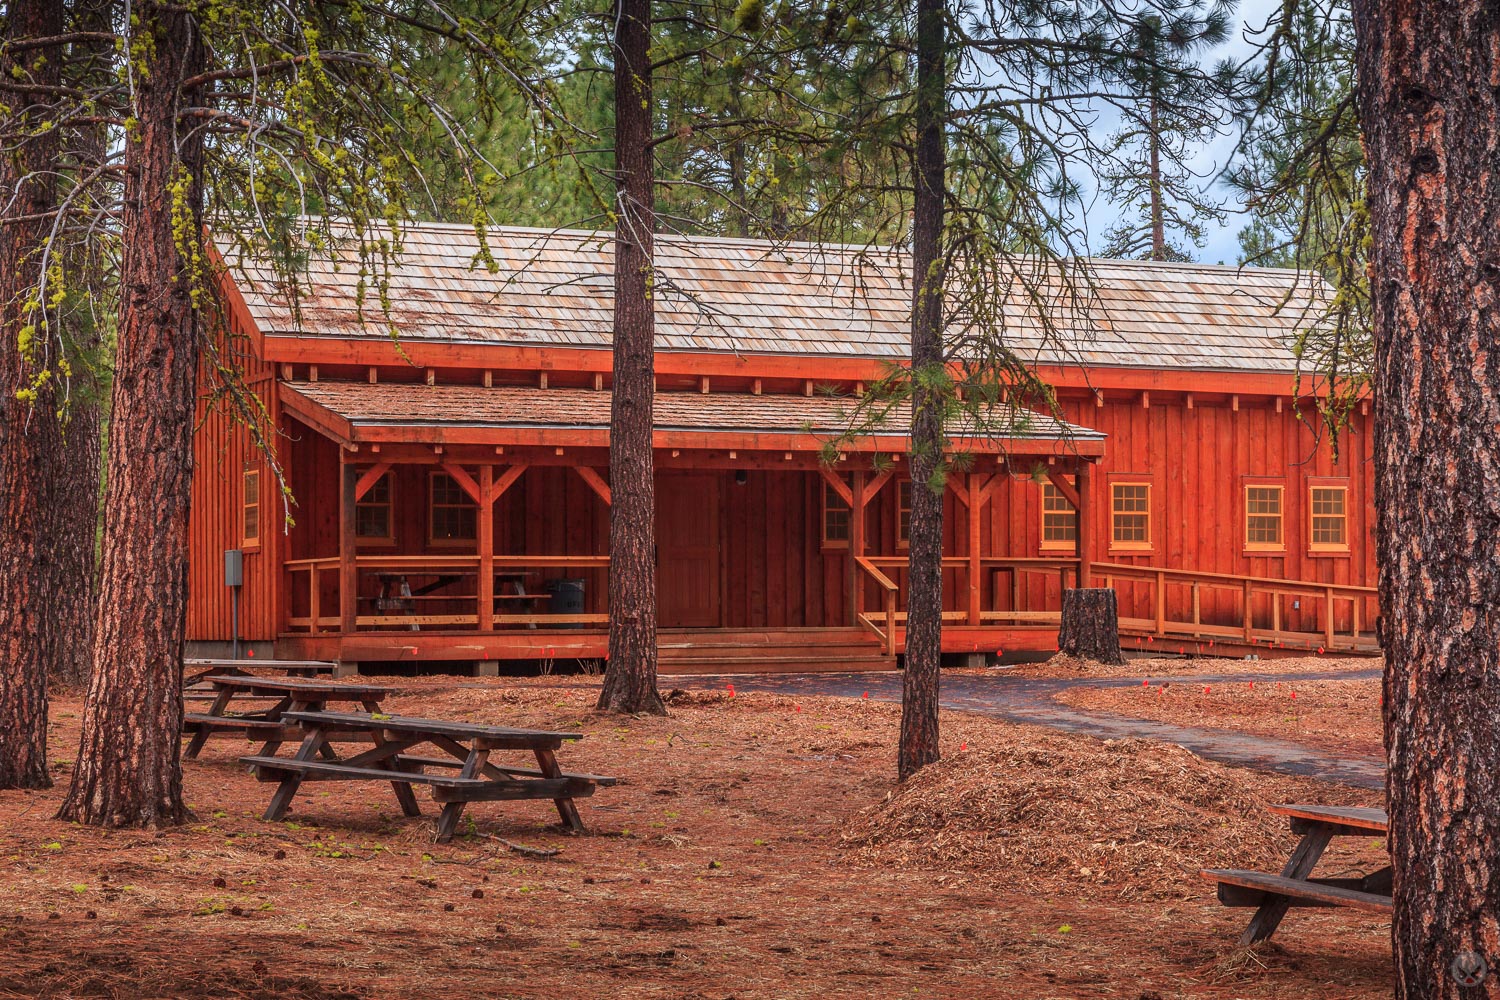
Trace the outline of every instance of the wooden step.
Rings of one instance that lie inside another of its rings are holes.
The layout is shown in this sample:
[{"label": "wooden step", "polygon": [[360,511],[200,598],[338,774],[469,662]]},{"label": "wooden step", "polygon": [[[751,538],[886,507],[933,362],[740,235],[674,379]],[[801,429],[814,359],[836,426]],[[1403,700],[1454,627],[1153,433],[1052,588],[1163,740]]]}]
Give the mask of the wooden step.
[{"label": "wooden step", "polygon": [[748,652],[777,652],[785,650],[831,651],[879,649],[879,641],[872,636],[863,639],[841,637],[837,640],[809,641],[804,637],[782,639],[762,642],[748,642],[719,639],[704,640],[690,639],[660,638],[658,642],[659,655],[666,656],[690,654],[702,650],[744,650]]},{"label": "wooden step", "polygon": [[854,649],[796,649],[757,651],[738,648],[727,648],[720,650],[697,650],[672,656],[659,656],[659,663],[668,664],[703,662],[719,662],[733,664],[753,664],[757,662],[769,662],[798,660],[812,662],[887,659],[878,647]]},{"label": "wooden step", "polygon": [[1392,897],[1354,888],[1347,884],[1359,881],[1351,879],[1300,880],[1264,873],[1239,870],[1202,870],[1201,875],[1205,878],[1219,883],[1219,899],[1225,906],[1260,906],[1275,896],[1289,897],[1294,907],[1348,907],[1388,915],[1392,909]]},{"label": "wooden step", "polygon": [[893,657],[862,655],[858,656],[793,656],[705,657],[662,659],[658,663],[659,673],[663,675],[758,673],[806,673],[831,672],[894,671],[898,665]]}]

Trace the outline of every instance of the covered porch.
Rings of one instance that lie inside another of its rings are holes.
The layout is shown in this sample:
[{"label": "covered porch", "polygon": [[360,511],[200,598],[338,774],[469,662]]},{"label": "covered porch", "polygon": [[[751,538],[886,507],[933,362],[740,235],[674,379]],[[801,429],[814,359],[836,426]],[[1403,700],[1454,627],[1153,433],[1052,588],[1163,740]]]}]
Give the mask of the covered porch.
[{"label": "covered porch", "polygon": [[[579,388],[391,383],[299,382],[282,385],[286,465],[300,505],[283,571],[278,653],[344,661],[525,660],[599,659],[607,652],[608,504],[608,392]],[[904,468],[904,420],[854,443],[833,467],[822,463],[820,448],[847,423],[848,399],[659,391],[656,404],[657,570],[663,672],[706,670],[737,659],[811,667],[894,665],[905,631],[904,529],[911,485]],[[1044,554],[1009,527],[1020,512],[1040,504],[1038,482],[1050,482],[1075,505],[1077,539],[1088,539],[1088,475],[1103,450],[1102,435],[1030,414],[1004,439],[963,442],[977,457],[967,472],[949,478],[945,548],[945,644],[953,653],[1051,647],[1061,589],[1088,572],[1087,544]]]}]

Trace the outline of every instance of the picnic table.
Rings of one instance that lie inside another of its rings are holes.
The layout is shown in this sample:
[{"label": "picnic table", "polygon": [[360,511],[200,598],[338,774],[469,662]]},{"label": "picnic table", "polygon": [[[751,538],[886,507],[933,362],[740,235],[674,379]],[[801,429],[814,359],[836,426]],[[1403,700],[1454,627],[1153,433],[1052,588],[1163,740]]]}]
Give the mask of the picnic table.
[{"label": "picnic table", "polygon": [[[209,658],[185,658],[183,662],[184,670],[184,687],[201,683],[209,677],[223,674],[245,675],[263,672],[278,672],[290,677],[310,677],[335,673],[336,664],[328,661],[300,660]],[[196,673],[187,673],[196,669]]]},{"label": "picnic table", "polygon": [[[288,723],[287,716],[292,712],[321,710],[329,703],[356,703],[369,712],[379,712],[381,700],[389,695],[390,688],[366,684],[347,684],[329,679],[307,678],[269,678],[250,675],[218,674],[206,678],[215,694],[207,713],[184,713],[183,730],[192,736],[183,756],[194,759],[209,738],[217,736],[266,739],[262,753],[274,754],[282,742],[303,737],[296,723]],[[237,699],[256,700],[257,708],[242,713],[229,714],[230,705]],[[273,700],[269,707],[263,703],[268,699]]]},{"label": "picnic table", "polygon": [[1287,804],[1268,807],[1270,812],[1288,817],[1291,830],[1301,838],[1279,876],[1254,871],[1203,869],[1202,876],[1218,883],[1218,899],[1224,906],[1257,908],[1239,942],[1242,947],[1267,939],[1274,933],[1290,907],[1350,907],[1388,916],[1392,909],[1392,869],[1388,866],[1365,876],[1327,878],[1313,877],[1311,873],[1334,836],[1385,836],[1389,822],[1385,811],[1371,808]]},{"label": "picnic table", "polygon": [[[443,805],[436,824],[436,842],[443,843],[452,838],[467,803],[481,801],[552,799],[564,825],[576,833],[586,830],[573,799],[592,795],[596,787],[616,784],[616,778],[562,771],[555,755],[564,742],[581,739],[579,733],[542,731],[367,713],[295,710],[283,713],[282,719],[300,726],[305,736],[294,757],[285,758],[266,753],[241,758],[263,782],[280,782],[263,817],[270,822],[282,819],[303,781],[389,781],[404,815],[417,818],[421,813],[411,787],[419,783],[431,787],[434,800]],[[489,758],[496,751],[530,751],[536,767],[496,763]],[[375,747],[340,760],[329,745],[361,739],[373,742]],[[447,757],[418,756],[409,751],[426,744]]]}]

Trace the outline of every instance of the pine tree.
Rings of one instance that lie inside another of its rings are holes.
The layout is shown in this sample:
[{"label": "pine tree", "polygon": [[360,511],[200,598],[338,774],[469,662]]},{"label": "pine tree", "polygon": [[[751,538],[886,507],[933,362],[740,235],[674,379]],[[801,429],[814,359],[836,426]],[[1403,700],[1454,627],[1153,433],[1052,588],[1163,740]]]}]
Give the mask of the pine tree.
[{"label": "pine tree", "polygon": [[[1496,944],[1500,937],[1500,881],[1495,845],[1500,840],[1500,741],[1494,738],[1500,708],[1500,490],[1500,303],[1494,291],[1500,268],[1500,233],[1492,209],[1500,199],[1495,149],[1500,148],[1500,93],[1494,86],[1500,31],[1490,5],[1473,0],[1419,5],[1354,0],[1358,106],[1369,163],[1368,195],[1375,344],[1375,458],[1381,643],[1386,659],[1384,687],[1390,852],[1394,871],[1393,947],[1397,998],[1435,1000],[1500,996]],[[1456,971],[1475,964],[1466,955],[1488,964],[1489,975],[1475,986],[1463,985]]]},{"label": "pine tree", "polygon": [[1203,246],[1207,224],[1224,222],[1223,205],[1204,192],[1206,178],[1196,175],[1190,161],[1228,124],[1228,103],[1234,88],[1234,71],[1226,65],[1213,75],[1197,72],[1197,59],[1228,37],[1235,0],[1218,0],[1208,9],[1203,0],[1168,0],[1161,8],[1123,22],[1115,39],[1106,75],[1117,89],[1121,124],[1111,139],[1110,157],[1101,172],[1101,191],[1122,210],[1122,218],[1106,232],[1103,256],[1163,261],[1191,259],[1191,249]]},{"label": "pine tree", "polygon": [[[387,301],[390,263],[427,180],[413,145],[441,137],[456,175],[470,186],[461,202],[481,218],[486,172],[459,120],[410,68],[433,45],[462,52],[475,79],[506,78],[539,120],[559,125],[541,88],[528,78],[515,39],[533,37],[536,25],[522,15],[482,20],[432,1],[420,13],[336,4],[278,8],[205,0],[184,5],[138,0],[116,25],[106,9],[92,28],[63,35],[47,17],[64,8],[52,3],[7,8],[7,53],[87,46],[86,62],[108,52],[109,73],[77,71],[64,88],[28,80],[25,68],[8,69],[0,89],[33,98],[23,114],[52,116],[18,133],[37,141],[3,163],[23,167],[34,152],[49,168],[1,175],[6,203],[26,208],[25,225],[4,227],[0,280],[19,282],[5,302],[27,316],[28,388],[56,393],[58,371],[41,374],[32,357],[70,363],[90,333],[69,318],[99,289],[87,282],[59,287],[56,275],[93,269],[119,245],[119,301],[101,589],[80,752],[61,817],[101,825],[163,825],[185,817],[178,759],[182,646],[187,598],[186,543],[193,421],[200,370],[209,373],[208,393],[245,423],[276,467],[265,414],[239,374],[215,305],[216,281],[202,223],[210,218],[234,256],[273,262],[295,307],[307,257],[336,250],[366,269],[372,305]],[[30,445],[8,431],[26,424],[7,415],[0,428],[0,467],[26,466]],[[43,759],[45,731],[19,725],[7,732],[32,773]],[[10,564],[19,547],[5,538],[0,590],[25,577]],[[35,692],[39,673],[18,660],[6,675]],[[59,176],[73,184],[65,199],[33,183]],[[56,74],[65,61],[28,56],[26,61]],[[16,596],[1,603],[44,611],[46,604]],[[30,401],[9,381],[7,401]],[[486,108],[495,90],[480,87],[476,100]],[[72,144],[67,156],[55,155],[58,135]],[[88,124],[113,130],[104,144]]]}]

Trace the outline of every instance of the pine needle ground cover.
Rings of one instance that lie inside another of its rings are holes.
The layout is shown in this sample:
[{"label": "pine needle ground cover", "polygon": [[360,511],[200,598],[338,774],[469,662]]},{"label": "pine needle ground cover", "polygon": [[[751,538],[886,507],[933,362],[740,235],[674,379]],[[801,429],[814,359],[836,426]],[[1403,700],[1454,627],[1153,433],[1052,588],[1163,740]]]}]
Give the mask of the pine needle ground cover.
[{"label": "pine needle ground cover", "polygon": [[[1342,787],[1222,767],[1167,745],[1073,737],[962,714],[944,714],[944,760],[899,789],[891,783],[898,708],[867,701],[701,692],[672,694],[666,719],[595,715],[596,683],[563,677],[524,682],[396,678],[386,711],[477,722],[582,730],[586,738],[565,750],[564,767],[621,776],[622,784],[580,804],[591,836],[564,836],[548,802],[472,806],[473,825],[447,846],[430,843],[431,819],[406,821],[383,785],[309,785],[283,824],[258,819],[270,795],[235,760],[251,748],[231,740],[212,740],[184,777],[196,821],[169,831],[104,832],[52,821],[78,739],[78,701],[56,702],[51,747],[59,786],[45,793],[0,792],[0,997],[491,997],[760,998],[841,996],[1223,998],[1381,997],[1389,991],[1390,957],[1386,925],[1352,911],[1294,912],[1273,945],[1247,956],[1232,947],[1248,913],[1221,909],[1195,871],[1202,865],[1276,866],[1294,841],[1258,807],[1272,801],[1368,802]],[[1360,840],[1328,858],[1327,869],[1367,867],[1380,848]],[[515,853],[510,844],[557,854]]]}]

